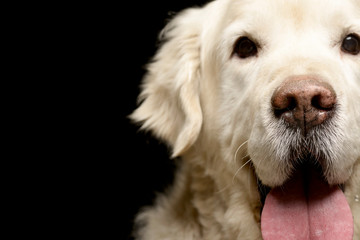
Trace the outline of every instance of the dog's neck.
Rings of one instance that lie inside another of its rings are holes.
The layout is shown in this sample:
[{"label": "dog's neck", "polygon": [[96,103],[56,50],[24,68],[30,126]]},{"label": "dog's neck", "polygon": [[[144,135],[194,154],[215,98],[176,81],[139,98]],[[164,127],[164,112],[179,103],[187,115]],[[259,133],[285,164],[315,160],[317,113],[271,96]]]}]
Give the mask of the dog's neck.
[{"label": "dog's neck", "polygon": [[[223,164],[224,167],[218,166],[212,166],[213,162],[222,162],[218,159],[204,159],[205,155],[195,157],[192,153],[191,156],[184,156],[181,160],[181,165],[176,177],[174,187],[171,198],[173,199],[172,203],[178,205],[172,207],[179,210],[178,217],[186,221],[193,220],[193,226],[197,226],[198,231],[202,234],[202,239],[210,239],[210,235],[216,232],[222,232],[225,234],[219,239],[238,239],[242,232],[254,234],[249,239],[260,239],[260,213],[261,205],[259,193],[254,189],[257,189],[257,181],[254,173],[250,165],[244,167],[245,168],[238,176],[234,176],[234,171],[225,168],[226,164]],[[235,217],[240,214],[243,218]],[[202,166],[208,166],[207,170]],[[245,190],[239,191],[242,187]],[[249,227],[253,230],[248,231]],[[205,237],[209,234],[209,238]]]}]

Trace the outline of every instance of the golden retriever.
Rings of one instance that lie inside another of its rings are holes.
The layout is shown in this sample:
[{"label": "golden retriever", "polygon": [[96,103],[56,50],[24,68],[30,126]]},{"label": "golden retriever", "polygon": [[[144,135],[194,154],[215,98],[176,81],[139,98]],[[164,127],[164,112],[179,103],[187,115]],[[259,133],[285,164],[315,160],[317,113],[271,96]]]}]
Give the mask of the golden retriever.
[{"label": "golden retriever", "polygon": [[181,240],[287,239],[340,239],[345,240],[360,239],[360,5],[360,0],[216,0],[200,8],[193,8],[183,11],[173,18],[161,33],[162,45],[148,68],[142,87],[139,106],[130,117],[135,121],[142,124],[142,129],[149,130],[172,147],[172,157],[181,157],[181,161],[172,190],[159,197],[154,205],[140,212],[137,218],[136,238],[147,240]]}]

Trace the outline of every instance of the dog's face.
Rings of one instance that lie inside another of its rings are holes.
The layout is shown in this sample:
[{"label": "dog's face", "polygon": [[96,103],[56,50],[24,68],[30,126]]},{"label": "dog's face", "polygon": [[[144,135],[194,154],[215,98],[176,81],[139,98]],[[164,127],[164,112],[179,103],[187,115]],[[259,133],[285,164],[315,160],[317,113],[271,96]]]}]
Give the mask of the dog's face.
[{"label": "dog's face", "polygon": [[[358,1],[317,1],[315,6],[313,1],[239,1],[231,2],[222,21],[217,28],[221,29],[216,42],[211,47],[216,60],[218,83],[217,101],[219,121],[212,123],[220,125],[224,155],[238,151],[249,155],[258,176],[264,184],[273,187],[283,184],[292,173],[295,166],[310,158],[320,164],[328,182],[332,184],[344,183],[352,173],[352,167],[360,156],[360,58],[359,50],[360,38],[360,5]],[[259,12],[259,6],[268,10]]]},{"label": "dog's face", "polygon": [[132,116],[134,120],[143,122],[143,128],[152,130],[157,136],[167,141],[174,149],[174,156],[185,155],[188,151],[203,152],[212,159],[221,159],[211,166],[227,165],[234,169],[234,156],[238,168],[250,159],[259,178],[264,184],[273,187],[281,185],[291,176],[295,167],[306,161],[311,161],[320,167],[329,184],[342,184],[351,176],[354,164],[360,159],[360,2],[356,0],[285,1],[281,0],[217,0],[202,8],[185,11],[172,21],[164,31],[165,42],[149,67],[149,72],[145,78],[141,97],[142,103]]},{"label": "dog's face", "polygon": [[[263,184],[275,189],[286,184],[309,168],[321,174],[327,190],[332,191],[328,186],[350,182],[352,194],[358,197],[360,159],[360,1],[356,0],[288,0],[217,0],[201,8],[195,8],[184,11],[171,21],[163,31],[164,43],[148,68],[140,98],[142,104],[131,116],[133,120],[143,123],[142,127],[153,132],[156,136],[166,141],[173,149],[173,156],[183,156],[185,162],[200,166],[211,176],[218,188],[232,186],[236,177],[243,184],[237,189],[251,194],[256,186],[255,180],[250,187],[245,186],[249,179],[259,178],[259,185]],[[352,208],[355,220],[359,211]],[[259,201],[259,194],[250,201]],[[245,165],[247,171],[238,173]]]}]

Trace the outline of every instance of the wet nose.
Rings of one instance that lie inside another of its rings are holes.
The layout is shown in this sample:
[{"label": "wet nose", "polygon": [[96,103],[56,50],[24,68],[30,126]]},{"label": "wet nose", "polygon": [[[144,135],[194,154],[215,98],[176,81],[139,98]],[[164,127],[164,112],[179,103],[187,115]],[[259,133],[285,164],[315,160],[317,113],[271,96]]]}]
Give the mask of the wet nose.
[{"label": "wet nose", "polygon": [[301,129],[303,134],[305,135],[314,127],[323,124],[327,119],[331,118],[334,107],[337,101],[336,95],[334,89],[329,84],[316,79],[317,78],[305,77],[294,77],[285,81],[273,94],[271,101],[275,116],[284,120],[288,124],[293,127]]}]

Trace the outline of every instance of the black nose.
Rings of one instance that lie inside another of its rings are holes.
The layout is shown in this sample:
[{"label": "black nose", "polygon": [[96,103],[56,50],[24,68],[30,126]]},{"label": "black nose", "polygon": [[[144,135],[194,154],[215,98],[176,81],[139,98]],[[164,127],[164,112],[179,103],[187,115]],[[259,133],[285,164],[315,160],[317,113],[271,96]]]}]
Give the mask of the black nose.
[{"label": "black nose", "polygon": [[329,84],[310,77],[302,76],[300,77],[294,77],[287,80],[275,91],[272,97],[272,108],[273,106],[275,116],[279,118],[283,118],[289,125],[301,129],[305,136],[310,129],[321,124],[331,117],[335,105],[337,101],[334,89]]}]

